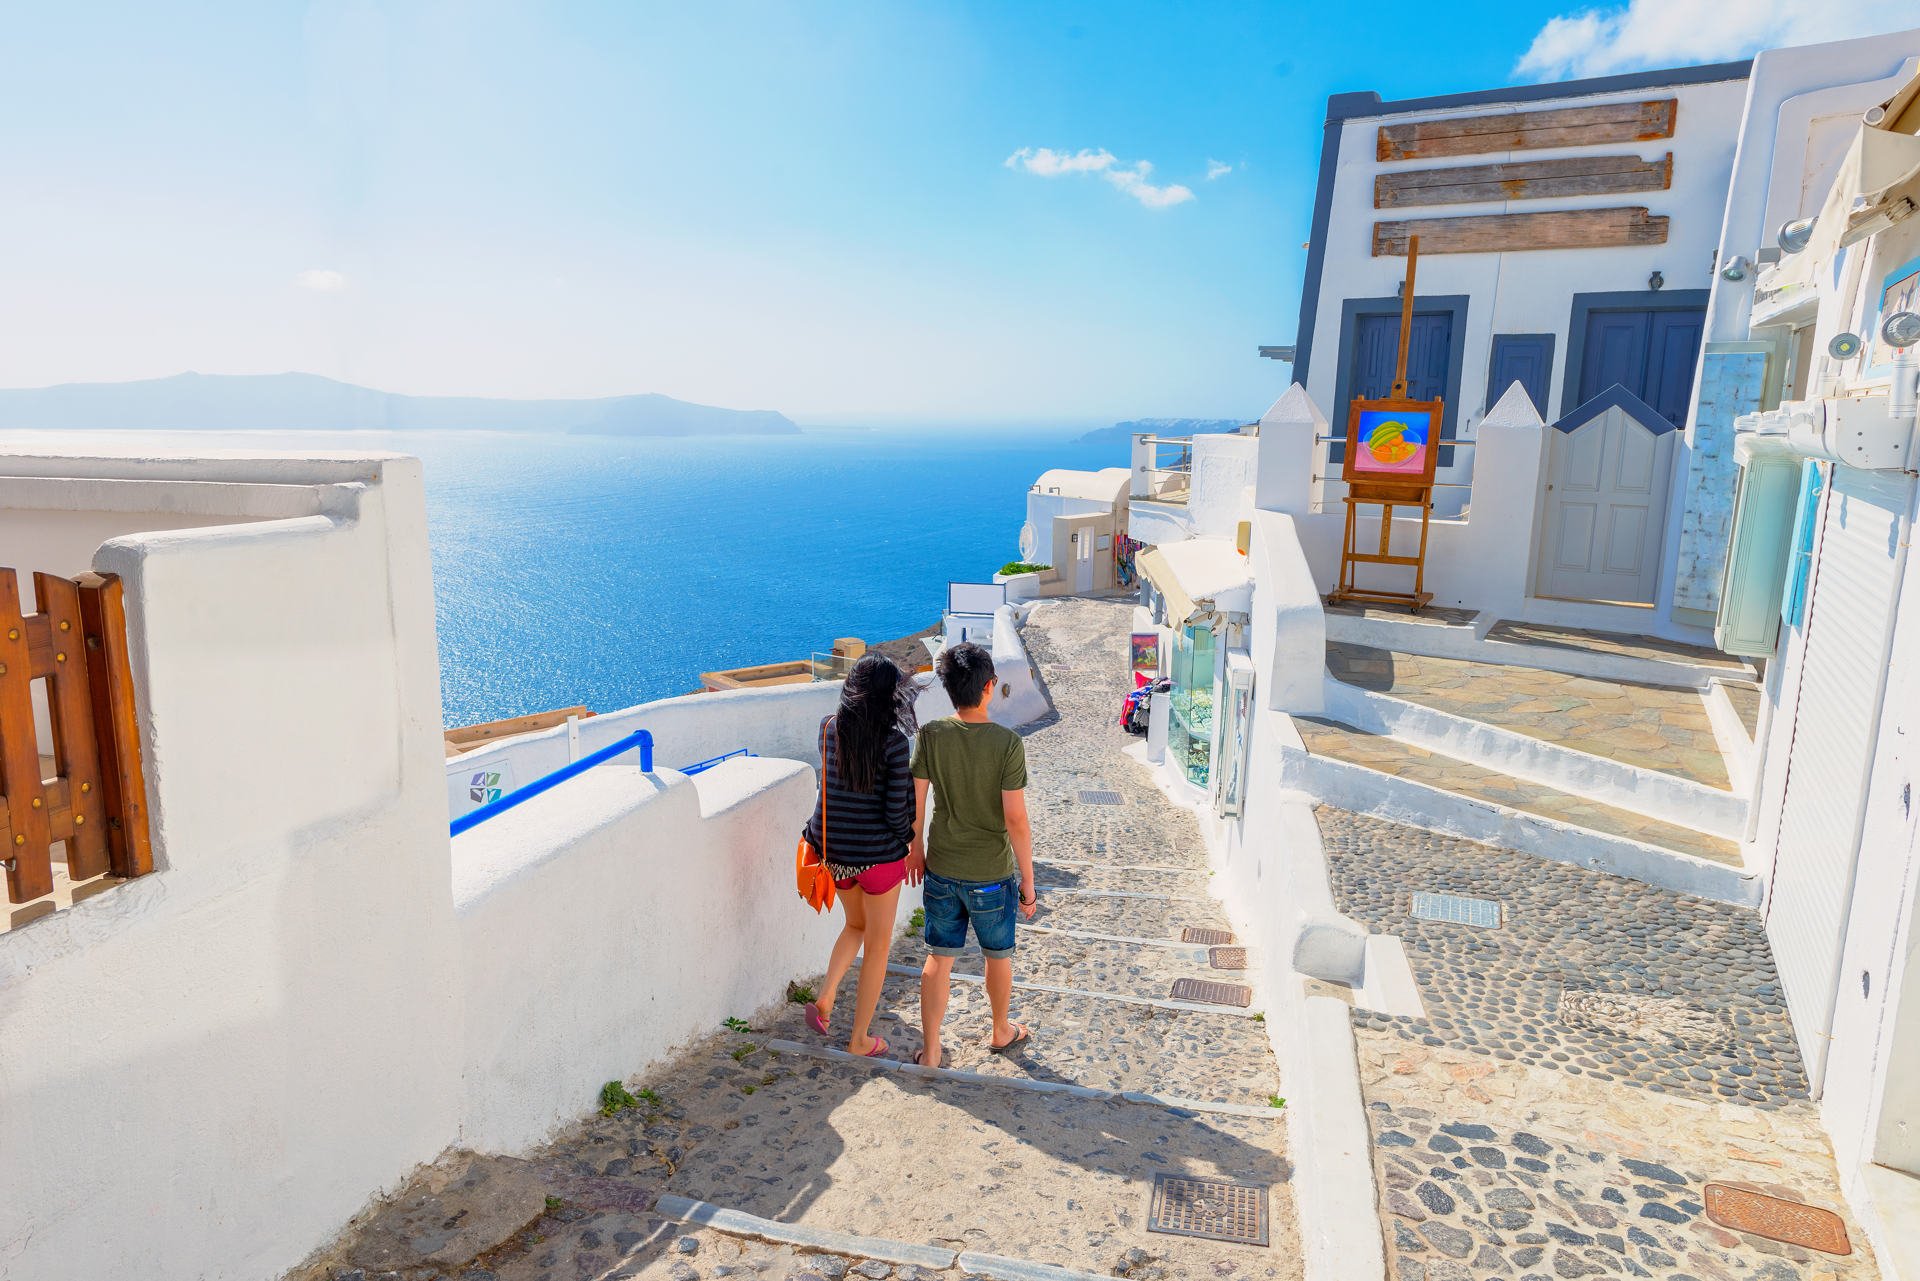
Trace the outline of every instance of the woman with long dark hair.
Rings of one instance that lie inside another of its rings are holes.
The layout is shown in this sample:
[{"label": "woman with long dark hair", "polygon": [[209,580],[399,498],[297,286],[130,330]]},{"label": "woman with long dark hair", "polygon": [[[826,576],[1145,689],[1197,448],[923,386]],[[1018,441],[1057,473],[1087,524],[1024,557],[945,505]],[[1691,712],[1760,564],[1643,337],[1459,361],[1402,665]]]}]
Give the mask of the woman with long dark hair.
[{"label": "woman with long dark hair", "polygon": [[890,1048],[884,1038],[868,1035],[882,992],[915,814],[915,791],[910,772],[910,745],[901,725],[906,682],[898,666],[880,654],[868,654],[855,663],[844,684],[838,710],[821,724],[822,794],[806,827],[806,838],[820,852],[833,877],[846,922],[834,944],[821,993],[805,1007],[809,1027],[828,1036],[838,990],[858,954],[864,952],[847,1049],[858,1056],[883,1057]]}]

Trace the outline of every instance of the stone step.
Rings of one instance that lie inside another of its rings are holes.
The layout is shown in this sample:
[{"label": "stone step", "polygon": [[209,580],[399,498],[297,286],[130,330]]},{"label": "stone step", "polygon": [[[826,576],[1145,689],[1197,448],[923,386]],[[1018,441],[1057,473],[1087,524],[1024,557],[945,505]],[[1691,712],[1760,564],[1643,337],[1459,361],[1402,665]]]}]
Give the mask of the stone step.
[{"label": "stone step", "polygon": [[1751,906],[1761,901],[1762,881],[1744,869],[1736,843],[1509,775],[1414,745],[1328,720],[1295,717],[1293,738],[1283,750],[1285,780],[1331,805],[1515,849],[1726,902]]},{"label": "stone step", "polygon": [[1325,694],[1326,717],[1375,735],[1388,736],[1499,772],[1716,836],[1736,839],[1746,831],[1747,800],[1729,784],[1747,778],[1747,756],[1729,757],[1727,748],[1744,749],[1745,741],[1727,736],[1731,718],[1694,690],[1618,684],[1556,673],[1484,665],[1330,643]]},{"label": "stone step", "polygon": [[[1018,936],[1014,965],[1016,981],[1105,992],[1126,996],[1168,999],[1173,982],[1181,978],[1243,982],[1243,972],[1214,969],[1209,964],[1209,949],[1203,946],[1151,947],[1057,934],[1041,934],[1022,930]],[[927,955],[924,938],[916,935],[898,940],[891,954],[895,963],[918,967]],[[983,964],[976,952],[956,959],[956,973],[979,975]],[[1042,890],[1043,906],[1057,901]],[[1058,922],[1055,914],[1043,907],[1048,920]]]},{"label": "stone step", "polygon": [[1362,612],[1338,606],[1327,609],[1326,632],[1328,639],[1424,655],[1540,669],[1613,680],[1668,685],[1704,690],[1714,677],[1752,678],[1754,671],[1745,661],[1702,646],[1650,637],[1472,616],[1465,610],[1424,610],[1418,615],[1376,608]]}]

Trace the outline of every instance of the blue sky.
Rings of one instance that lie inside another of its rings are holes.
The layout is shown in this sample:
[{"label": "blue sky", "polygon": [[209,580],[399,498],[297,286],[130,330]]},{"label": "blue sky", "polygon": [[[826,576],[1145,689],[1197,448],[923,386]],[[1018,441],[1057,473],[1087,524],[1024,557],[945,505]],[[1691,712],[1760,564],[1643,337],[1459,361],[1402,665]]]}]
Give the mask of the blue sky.
[{"label": "blue sky", "polygon": [[1809,30],[1845,36],[1805,0],[1751,0],[1751,11],[1690,0],[1584,8],[1561,1],[1399,6],[1356,30],[1352,6],[1320,4],[501,4],[9,5],[0,80],[0,151],[10,195],[0,203],[0,385],[297,368],[404,392],[528,396],[657,391],[707,403],[781,409],[806,422],[1090,422],[1145,415],[1254,415],[1282,389],[1285,367],[1256,358],[1257,343],[1292,341],[1326,95],[1361,88],[1399,97],[1731,56]]}]

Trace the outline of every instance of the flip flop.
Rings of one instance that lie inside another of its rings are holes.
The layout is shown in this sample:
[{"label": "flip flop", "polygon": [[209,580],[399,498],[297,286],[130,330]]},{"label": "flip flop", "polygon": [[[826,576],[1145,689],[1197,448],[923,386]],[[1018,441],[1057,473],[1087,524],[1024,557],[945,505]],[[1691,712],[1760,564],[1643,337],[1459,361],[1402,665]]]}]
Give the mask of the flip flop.
[{"label": "flip flop", "polygon": [[829,1028],[827,1021],[822,1015],[816,1003],[812,1002],[807,1002],[804,1007],[806,1022],[811,1029],[822,1036],[830,1035]]},{"label": "flip flop", "polygon": [[[914,1061],[917,1065],[925,1067],[930,1066],[925,1063],[925,1059],[927,1055],[927,1050],[925,1046],[923,1049],[916,1057]],[[944,1059],[944,1052],[942,1046],[942,1056]],[[936,1068],[934,1070],[940,1070]]]},{"label": "flip flop", "polygon": [[1016,1035],[1007,1043],[1000,1045],[993,1045],[990,1041],[989,1049],[991,1053],[1002,1055],[1010,1053],[1027,1043],[1030,1039],[1030,1029],[1023,1026]]},{"label": "flip flop", "polygon": [[872,1047],[861,1057],[876,1058],[886,1058],[890,1047],[884,1037],[876,1035],[872,1038]]}]

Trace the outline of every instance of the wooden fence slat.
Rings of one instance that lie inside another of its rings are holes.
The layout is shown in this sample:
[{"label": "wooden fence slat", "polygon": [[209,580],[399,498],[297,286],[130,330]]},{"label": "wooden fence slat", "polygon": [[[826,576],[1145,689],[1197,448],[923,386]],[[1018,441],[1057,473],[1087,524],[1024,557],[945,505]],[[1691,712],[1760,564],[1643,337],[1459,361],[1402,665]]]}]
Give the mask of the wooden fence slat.
[{"label": "wooden fence slat", "polygon": [[1674,136],[1678,99],[1663,99],[1457,117],[1378,126],[1376,149],[1377,160],[1390,161],[1520,150],[1649,141]]},{"label": "wooden fence slat", "polygon": [[1419,235],[1421,254],[1485,253],[1658,244],[1667,241],[1669,218],[1652,214],[1644,207],[1611,208],[1376,222],[1374,229],[1372,256],[1405,256],[1410,235]]},{"label": "wooden fence slat", "polygon": [[144,875],[153,869],[144,776],[128,646],[122,583],[117,577],[88,572],[75,579],[89,659],[88,670],[94,723],[101,746],[99,754],[110,866],[115,875],[129,877]]},{"label": "wooden fence slat", "polygon": [[0,793],[7,801],[7,825],[0,860],[6,860],[9,901],[20,903],[47,895],[53,887],[49,849],[51,837],[42,784],[41,767],[31,695],[31,654],[15,570],[0,567],[0,670],[0,739]]},{"label": "wooden fence slat", "polygon": [[95,730],[91,696],[89,651],[86,646],[78,588],[71,580],[43,573],[34,574],[35,593],[53,646],[53,664],[47,683],[56,777],[65,782],[71,817],[67,829],[56,838],[65,840],[68,878],[76,883],[99,875],[109,869],[107,825],[100,789],[100,742]]},{"label": "wooden fence slat", "polygon": [[1672,152],[1660,159],[1644,160],[1636,155],[1576,156],[1551,159],[1392,172],[1375,176],[1374,207],[1389,208],[1624,193],[1670,189],[1672,172]]}]

